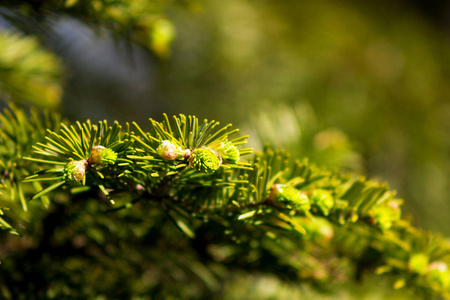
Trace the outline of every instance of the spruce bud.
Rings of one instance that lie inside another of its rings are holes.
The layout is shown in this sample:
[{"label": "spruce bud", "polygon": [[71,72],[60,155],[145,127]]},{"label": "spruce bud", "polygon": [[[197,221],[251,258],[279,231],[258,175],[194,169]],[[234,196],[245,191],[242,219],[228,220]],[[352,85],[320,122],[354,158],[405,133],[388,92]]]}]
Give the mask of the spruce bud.
[{"label": "spruce bud", "polygon": [[100,146],[96,146],[92,147],[91,152],[91,156],[88,161],[91,165],[99,164],[103,164],[112,165],[114,164],[117,158],[117,153],[113,151],[114,150],[98,145]]},{"label": "spruce bud", "polygon": [[239,149],[238,151],[237,147],[227,140],[221,142],[219,147],[216,151],[221,155],[223,159],[230,162],[236,165],[239,161],[240,157]]},{"label": "spruce bud", "polygon": [[330,192],[326,190],[321,189],[317,189],[312,192],[311,196],[311,200],[312,204],[316,205],[323,213],[326,217],[328,215],[330,210],[333,208],[334,204],[334,199]]},{"label": "spruce bud", "polygon": [[430,282],[434,283],[443,288],[446,289],[450,286],[450,273],[449,271],[446,263],[441,261],[436,261],[427,266],[427,272],[426,276]]},{"label": "spruce bud", "polygon": [[382,205],[376,205],[371,209],[370,213],[373,218],[379,226],[383,229],[390,229],[394,223],[400,219],[401,213],[400,209],[397,203],[393,202],[391,203],[386,205],[380,204]]},{"label": "spruce bud", "polygon": [[79,161],[72,161],[67,164],[64,169],[64,180],[68,183],[81,182],[84,178],[86,170],[88,164],[86,160],[81,160]]},{"label": "spruce bud", "polygon": [[281,184],[276,184],[272,186],[271,191],[269,196],[269,200],[270,200],[293,205],[296,209],[304,211],[310,211],[311,205],[308,196],[304,193],[294,188]]},{"label": "spruce bud", "polygon": [[218,170],[222,163],[222,159],[220,155],[215,151],[209,148],[205,147],[201,147],[196,149],[192,151],[189,158],[189,162],[190,166],[194,168],[207,174],[211,174]]},{"label": "spruce bud", "polygon": [[156,150],[156,151],[161,158],[165,160],[174,160],[182,158],[185,156],[186,151],[184,150],[179,146],[167,140],[163,140]]},{"label": "spruce bud", "polygon": [[416,253],[411,256],[409,260],[408,265],[409,270],[415,273],[421,274],[425,273],[429,262],[429,258],[426,254],[422,253]]}]

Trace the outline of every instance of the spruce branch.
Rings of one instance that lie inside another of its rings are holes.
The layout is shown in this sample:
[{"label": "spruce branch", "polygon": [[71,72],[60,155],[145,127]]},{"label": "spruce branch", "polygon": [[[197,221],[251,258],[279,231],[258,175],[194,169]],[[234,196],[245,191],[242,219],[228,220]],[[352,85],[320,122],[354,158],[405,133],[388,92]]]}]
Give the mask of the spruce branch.
[{"label": "spruce branch", "polygon": [[[31,199],[50,195],[58,188],[74,191],[80,187],[87,187],[82,193],[97,188],[114,203],[113,198],[121,204],[116,208],[108,209],[109,215],[141,203],[148,203],[162,212],[168,220],[190,239],[196,239],[199,232],[208,224],[219,226],[225,235],[235,242],[240,254],[248,245],[250,236],[260,239],[257,254],[262,256],[268,254],[279,258],[288,253],[297,252],[311,260],[309,266],[287,256],[280,261],[286,268],[304,272],[297,280],[319,280],[314,272],[306,273],[307,268],[335,268],[329,265],[320,265],[318,255],[329,255],[332,250],[337,257],[352,259],[357,263],[370,248],[382,257],[376,262],[377,272],[394,274],[397,279],[393,287],[414,286],[423,293],[448,297],[449,287],[448,271],[450,248],[446,240],[415,228],[401,217],[401,201],[387,186],[363,178],[319,168],[306,161],[293,160],[286,152],[266,147],[262,153],[255,153],[251,159],[245,161],[240,157],[250,153],[251,149],[238,149],[247,137],[229,138],[238,131],[230,129],[230,125],[220,128],[217,122],[204,120],[201,124],[194,116],[175,116],[171,121],[165,114],[163,123],[150,119],[151,129],[146,133],[135,122],[136,134],[127,123],[124,130],[116,121],[112,127],[104,121],[94,125],[89,121],[72,125],[60,124],[60,131],[47,130],[46,143],[39,142],[33,147],[35,155],[24,160],[38,166],[50,165],[25,178],[23,182],[42,183],[44,188]],[[244,268],[246,259],[236,257],[234,263]],[[208,151],[208,156],[194,155],[199,150]],[[332,277],[320,277],[321,281],[332,280]],[[214,162],[214,168],[202,166]]]},{"label": "spruce branch", "polygon": [[[41,190],[42,188],[41,184],[37,182],[30,185],[21,182],[23,178],[37,171],[36,165],[31,164],[23,160],[24,156],[31,155],[32,151],[32,145],[43,139],[46,128],[57,129],[61,121],[59,115],[47,112],[42,115],[37,112],[37,110],[32,109],[28,115],[25,111],[11,104],[8,109],[6,107],[0,115],[0,172],[1,188],[4,192],[0,195],[1,205],[1,209],[11,210],[9,209],[28,211],[28,205],[26,199],[30,190],[34,192]],[[7,229],[13,233],[17,233],[5,219],[1,218],[1,223],[0,227]],[[42,202],[45,206],[49,206],[49,198],[43,197]]]},{"label": "spruce branch", "polygon": [[[110,186],[112,177],[117,178],[123,176],[130,162],[126,157],[134,152],[128,124],[126,131],[122,132],[122,127],[116,122],[110,127],[105,120],[94,125],[88,120],[82,124],[78,122],[73,126],[62,125],[59,133],[49,130],[47,131],[46,144],[38,143],[34,148],[35,152],[44,158],[25,157],[26,160],[47,164],[60,166],[56,168],[42,170],[33,175],[27,177],[23,182],[29,182],[54,180],[59,181],[36,195],[31,199],[36,199],[63,185],[71,186],[79,183],[86,185],[86,176],[91,185],[96,185],[110,199],[109,193],[106,187]],[[118,179],[115,185],[128,185],[126,181]]]}]

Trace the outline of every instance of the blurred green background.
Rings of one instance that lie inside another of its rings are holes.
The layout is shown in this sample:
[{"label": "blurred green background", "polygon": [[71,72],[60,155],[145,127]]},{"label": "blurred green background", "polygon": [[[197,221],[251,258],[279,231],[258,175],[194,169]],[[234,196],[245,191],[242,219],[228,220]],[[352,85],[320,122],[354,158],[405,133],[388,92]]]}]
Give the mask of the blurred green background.
[{"label": "blurred green background", "polygon": [[56,32],[46,37],[47,45],[61,56],[67,69],[63,106],[66,115],[76,119],[86,118],[144,122],[150,116],[158,119],[164,111],[169,114],[184,113],[231,123],[251,134],[250,142],[257,148],[266,142],[290,149],[297,157],[310,156],[317,164],[352,170],[389,183],[405,201],[405,211],[412,214],[418,226],[450,235],[447,217],[450,213],[450,199],[446,192],[450,182],[450,62],[449,27],[445,20],[450,6],[444,1],[302,1],[274,1],[212,0],[190,3],[189,7],[171,7],[167,14],[177,30],[170,56],[162,59],[141,48],[110,37],[107,32],[96,33],[72,19],[59,20],[55,26]]}]

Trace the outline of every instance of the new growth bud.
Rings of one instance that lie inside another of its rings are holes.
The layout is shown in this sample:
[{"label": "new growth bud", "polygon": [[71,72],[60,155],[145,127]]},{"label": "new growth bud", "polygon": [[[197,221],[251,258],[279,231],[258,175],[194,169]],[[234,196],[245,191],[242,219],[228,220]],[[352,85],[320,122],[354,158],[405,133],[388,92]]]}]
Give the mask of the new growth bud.
[{"label": "new growth bud", "polygon": [[157,153],[162,159],[167,160],[172,160],[181,159],[185,158],[186,150],[184,150],[179,146],[167,140],[163,140],[156,150]]},{"label": "new growth bud", "polygon": [[227,140],[226,140],[222,142],[221,141],[219,148],[217,148],[217,152],[221,155],[223,159],[231,163],[236,164],[239,162],[240,156],[239,149],[238,151],[237,147]]},{"label": "new growth bud", "polygon": [[288,186],[280,184],[276,184],[272,186],[271,191],[269,196],[269,200],[292,205],[298,210],[306,211],[310,211],[311,205],[308,196],[304,193],[296,189],[291,187],[286,187]]},{"label": "new growth bud", "polygon": [[320,189],[317,189],[312,192],[311,196],[311,200],[312,204],[318,207],[323,213],[326,217],[329,213],[329,212],[333,207],[335,202],[333,197],[329,191]]},{"label": "new growth bud", "polygon": [[426,277],[427,277],[429,281],[445,289],[447,289],[450,285],[450,273],[449,271],[446,263],[441,261],[435,261],[429,265],[428,264]]},{"label": "new growth bud", "polygon": [[376,205],[371,209],[370,213],[372,217],[376,222],[382,229],[390,229],[394,223],[400,219],[401,213],[400,209],[397,203],[393,202],[388,204],[382,205]]},{"label": "new growth bud", "polygon": [[215,151],[209,148],[205,147],[201,147],[196,149],[191,152],[189,159],[189,163],[191,167],[196,169],[207,174],[211,174],[218,170],[222,163],[222,159],[220,155]]},{"label": "new growth bud", "polygon": [[422,274],[426,273],[426,270],[429,262],[429,258],[426,254],[422,253],[416,253],[411,256],[408,263],[408,267],[410,271],[415,273]]},{"label": "new growth bud", "polygon": [[91,152],[91,156],[88,161],[91,165],[99,164],[103,164],[112,165],[116,162],[117,157],[117,153],[113,151],[114,150],[98,145],[100,146],[96,146],[92,147]]},{"label": "new growth bud", "polygon": [[84,179],[86,170],[88,164],[86,160],[81,160],[79,161],[72,161],[67,164],[64,169],[64,180],[68,183],[80,182]]}]

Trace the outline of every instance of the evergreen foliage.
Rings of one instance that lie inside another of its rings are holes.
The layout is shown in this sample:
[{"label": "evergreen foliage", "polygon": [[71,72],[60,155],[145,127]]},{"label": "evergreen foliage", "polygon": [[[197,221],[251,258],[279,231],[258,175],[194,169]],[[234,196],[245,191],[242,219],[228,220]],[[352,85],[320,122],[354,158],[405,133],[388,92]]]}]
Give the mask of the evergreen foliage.
[{"label": "evergreen foliage", "polygon": [[[13,105],[10,109],[5,109],[2,115],[0,113],[0,145],[0,169],[2,189],[1,202],[1,208],[7,210],[20,207],[25,211],[29,210],[25,192],[41,190],[42,186],[39,182],[35,182],[28,186],[24,187],[21,181],[27,176],[35,172],[34,165],[28,163],[21,158],[27,154],[31,154],[31,150],[34,143],[44,138],[46,129],[58,129],[61,120],[58,114],[46,113],[42,116],[39,115],[38,111],[33,109],[28,115],[22,110],[18,109]],[[18,233],[4,218],[0,218],[0,227],[8,230],[13,233]],[[41,198],[43,205],[48,207],[49,199],[45,196]],[[16,217],[20,218],[20,214]]]},{"label": "evergreen foliage", "polygon": [[[14,164],[2,165],[2,180],[5,193],[1,197],[4,209],[7,198],[13,203],[22,203],[22,210],[27,210],[27,199],[41,199],[46,206],[63,190],[66,199],[65,206],[81,206],[69,199],[98,199],[97,203],[90,201],[86,203],[88,210],[105,210],[90,223],[109,222],[108,217],[115,214],[127,219],[127,214],[120,211],[145,210],[155,218],[146,230],[162,230],[160,239],[170,238],[163,233],[173,226],[186,236],[178,247],[188,250],[190,241],[204,241],[208,254],[199,260],[194,255],[184,267],[186,272],[195,272],[210,294],[217,290],[218,281],[224,274],[205,269],[217,264],[245,269],[251,267],[260,272],[273,271],[280,276],[296,281],[311,281],[323,288],[334,279],[331,270],[340,267],[325,259],[329,254],[349,263],[344,273],[376,269],[379,274],[389,273],[395,276],[394,288],[413,287],[425,294],[449,297],[449,245],[447,240],[412,227],[408,221],[400,218],[400,201],[387,186],[359,177],[328,171],[303,161],[294,160],[285,152],[266,147],[262,153],[255,153],[251,159],[245,161],[242,156],[250,154],[252,149],[239,148],[239,160],[227,160],[221,149],[226,145],[227,149],[245,144],[246,136],[231,138],[238,130],[230,130],[230,125],[220,128],[217,122],[205,120],[202,124],[193,116],[174,116],[172,121],[165,115],[163,123],[150,119],[151,129],[147,133],[133,123],[134,132],[128,123],[123,127],[116,122],[110,127],[105,120],[94,125],[89,121],[58,125],[33,113],[29,121],[22,110],[12,107],[2,114],[2,162],[15,160]],[[182,157],[169,159],[157,149],[162,146],[166,149],[181,149]],[[5,217],[12,225],[28,226],[7,213]],[[105,237],[98,231],[94,237],[100,245],[106,242]],[[2,227],[14,233],[19,232],[4,221]],[[64,295],[62,290],[51,288],[45,292]],[[40,134],[26,134],[33,128],[39,128]],[[104,196],[110,200],[110,207],[101,203]],[[199,150],[209,152],[212,156],[195,154]],[[90,291],[78,291],[80,296],[92,295]],[[157,295],[155,288],[148,287],[146,292]],[[214,168],[203,166],[211,163],[211,156],[216,164]],[[195,297],[206,296],[199,288]],[[129,285],[124,293],[132,293],[133,287]],[[378,253],[375,257],[366,257],[368,252]],[[167,284],[162,279],[156,286]],[[180,263],[176,257],[172,263]],[[163,250],[156,246],[153,251]],[[118,234],[125,233],[110,229]],[[109,284],[116,284],[113,278]],[[16,199],[10,195],[17,193]]]},{"label": "evergreen foliage", "polygon": [[[86,121],[73,123],[63,120],[59,114],[32,109],[28,111],[11,104],[0,115],[0,232],[5,247],[0,268],[0,296],[6,299],[206,299],[231,297],[230,284],[238,285],[240,276],[274,276],[292,286],[309,286],[323,292],[333,291],[333,286],[341,282],[359,282],[366,274],[375,273],[396,290],[403,289],[425,298],[450,298],[450,243],[447,238],[415,228],[401,210],[402,201],[387,185],[356,175],[334,170],[336,165],[326,151],[340,144],[340,155],[348,158],[348,170],[354,167],[357,154],[347,151],[348,143],[338,130],[329,130],[308,139],[323,148],[324,168],[298,159],[298,145],[293,144],[288,151],[267,145],[260,152],[246,147],[248,136],[242,136],[229,124],[223,127],[216,121],[200,120],[193,115],[163,116],[162,122],[149,118],[149,130],[135,122],[128,124]],[[0,99],[57,107],[60,99],[63,68],[59,60],[41,46],[38,39],[31,35],[44,28],[55,15],[74,17],[96,28],[102,27],[143,46],[162,58],[167,58],[175,30],[164,13],[169,1],[50,0],[49,1],[2,1],[9,9],[0,9],[0,15],[23,33],[7,30],[0,32]],[[273,116],[264,114],[253,119],[259,126]],[[273,122],[287,123],[284,117],[290,114],[279,114]],[[271,137],[275,142],[279,136],[275,130]],[[270,135],[262,129],[261,140]]]}]

